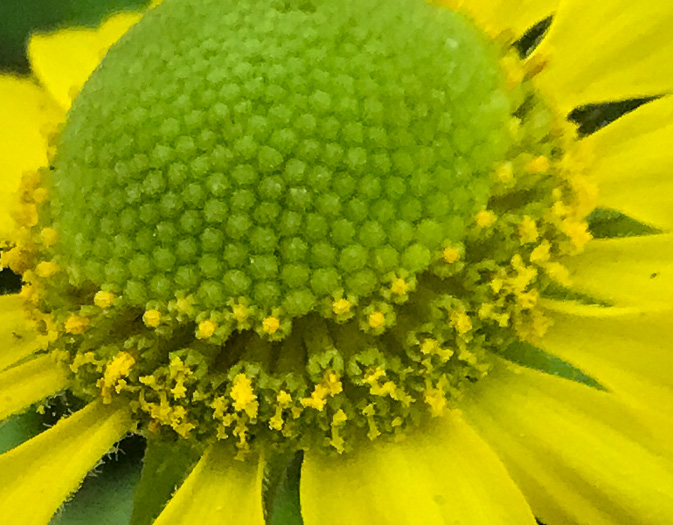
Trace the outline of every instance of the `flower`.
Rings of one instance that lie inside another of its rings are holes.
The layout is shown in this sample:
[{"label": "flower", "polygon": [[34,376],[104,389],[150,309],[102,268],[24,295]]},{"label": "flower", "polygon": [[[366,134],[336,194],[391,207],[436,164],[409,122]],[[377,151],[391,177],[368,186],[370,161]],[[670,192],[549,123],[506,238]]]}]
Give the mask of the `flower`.
[{"label": "flower", "polygon": [[[536,523],[667,523],[673,519],[670,348],[665,336],[671,316],[670,151],[673,75],[669,38],[673,7],[604,1],[461,2],[449,0],[441,8],[409,0],[329,3],[168,0],[129,30],[92,75],[102,53],[140,17],[116,16],[97,30],[34,37],[30,49],[36,81],[4,77],[0,85],[11,125],[3,130],[2,260],[26,282],[20,293],[0,297],[4,345],[0,358],[0,419],[67,388],[88,404],[41,434],[0,456],[0,518],[11,523],[46,523],[91,468],[122,436],[137,431],[176,451],[189,446],[203,455],[154,523],[263,523],[264,468],[301,449],[301,506],[304,523]],[[579,136],[564,116],[577,107],[634,98],[648,101],[590,136]],[[542,41],[522,60],[511,46],[532,24],[553,16]],[[82,58],[81,66],[63,70],[64,56]]]}]

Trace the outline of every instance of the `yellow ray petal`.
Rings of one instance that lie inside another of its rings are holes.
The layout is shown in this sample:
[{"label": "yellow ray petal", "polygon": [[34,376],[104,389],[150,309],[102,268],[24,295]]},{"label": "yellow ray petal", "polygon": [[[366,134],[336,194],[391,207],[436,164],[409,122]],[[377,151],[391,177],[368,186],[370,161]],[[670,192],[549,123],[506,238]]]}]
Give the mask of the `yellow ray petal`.
[{"label": "yellow ray petal", "polygon": [[532,60],[548,60],[548,65],[537,77],[538,86],[555,99],[563,111],[569,111],[580,105],[670,93],[673,88],[673,40],[670,35],[673,24],[673,3],[660,1],[636,2],[629,0],[603,0],[595,2],[580,0],[568,0],[560,4],[548,35],[532,56]]},{"label": "yellow ray petal", "polygon": [[60,421],[53,427],[23,444],[0,456],[0,522],[15,525],[28,525],[47,524],[53,514],[70,494],[77,489],[81,481],[102,456],[128,431],[131,425],[126,409],[115,408],[95,402],[67,418]]},{"label": "yellow ray petal", "polygon": [[482,381],[472,400],[466,400],[464,409],[466,418],[494,448],[523,492],[537,516],[545,523],[608,525],[624,524],[637,525],[667,524],[673,521],[673,464],[660,453],[662,449],[638,418],[612,395],[574,382],[519,367],[513,367],[512,371],[504,370],[494,371],[489,380]]},{"label": "yellow ray petal", "polygon": [[595,240],[588,244],[584,253],[567,260],[567,265],[570,270],[574,287],[618,306],[638,306],[651,309],[670,305],[673,298],[673,234],[662,234],[650,236]]},{"label": "yellow ray petal", "polygon": [[673,141],[673,97],[668,96],[644,105],[583,140],[595,154],[588,174],[599,187],[598,206],[617,209],[634,218],[662,229],[673,229],[673,176],[673,155],[669,149]]},{"label": "yellow ray petal", "polygon": [[212,525],[264,525],[262,498],[263,461],[241,461],[234,459],[232,451],[222,445],[215,444],[208,450],[156,520],[153,525],[207,524]]},{"label": "yellow ray petal", "polygon": [[0,371],[25,358],[35,352],[43,346],[45,338],[38,335],[25,319],[22,309],[22,300],[18,294],[0,296]]},{"label": "yellow ray petal", "polygon": [[15,206],[16,192],[23,172],[37,169],[47,164],[47,149],[46,128],[60,117],[55,104],[44,91],[31,80],[7,75],[0,75],[0,115],[2,115],[2,124],[0,128],[0,245],[11,238],[14,222],[10,215]]},{"label": "yellow ray petal", "polygon": [[63,109],[67,110],[84,83],[106,54],[109,48],[135,24],[143,16],[138,13],[120,13],[110,18],[97,29],[68,29],[49,34],[39,34],[31,37],[28,47],[28,52],[33,72]]},{"label": "yellow ray petal", "polygon": [[642,312],[632,309],[608,308],[564,302],[544,301],[548,317],[554,324],[539,344],[543,348],[582,369],[621,399],[645,413],[645,419],[652,423],[654,432],[673,446],[673,426],[669,423],[673,411],[673,354],[667,341],[673,318],[673,309],[653,312]]},{"label": "yellow ray petal", "polygon": [[0,422],[12,414],[20,411],[34,403],[65,388],[68,382],[68,375],[67,370],[57,363],[48,355],[43,355],[0,373]]},{"label": "yellow ray petal", "polygon": [[505,0],[436,0],[436,4],[466,12],[472,16],[479,26],[483,28],[490,34],[496,35],[502,32],[510,32],[516,37],[523,35],[531,26],[553,14],[559,4],[559,0],[523,0],[516,2]]},{"label": "yellow ray petal", "polygon": [[327,458],[319,454],[307,453],[302,467],[301,484],[301,502],[305,525],[368,525],[374,523],[383,523],[391,525],[437,525],[449,523],[461,523],[473,525],[516,524],[534,524],[535,520],[526,502],[489,446],[455,412],[435,421],[426,430],[411,435],[401,443],[375,443],[342,457]]}]

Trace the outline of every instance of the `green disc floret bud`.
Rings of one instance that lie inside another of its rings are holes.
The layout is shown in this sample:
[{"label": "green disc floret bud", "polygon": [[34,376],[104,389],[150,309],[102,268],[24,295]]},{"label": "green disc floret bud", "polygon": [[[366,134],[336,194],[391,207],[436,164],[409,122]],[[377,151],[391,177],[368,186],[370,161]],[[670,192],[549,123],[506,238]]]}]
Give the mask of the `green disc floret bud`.
[{"label": "green disc floret bud", "polygon": [[[112,50],[74,104],[57,150],[51,216],[62,236],[57,255],[76,287],[88,283],[117,291],[128,305],[142,307],[149,301],[192,295],[197,311],[224,309],[229,301],[243,297],[264,316],[275,306],[292,316],[314,311],[326,300],[375,294],[387,286],[380,268],[411,276],[426,270],[447,243],[459,243],[464,232],[454,224],[471,217],[487,199],[490,169],[508,145],[504,124],[511,110],[502,90],[494,49],[462,15],[410,0],[368,1],[304,1],[232,2],[217,0],[184,0],[152,13]],[[166,294],[165,282],[174,282],[173,294]]]}]

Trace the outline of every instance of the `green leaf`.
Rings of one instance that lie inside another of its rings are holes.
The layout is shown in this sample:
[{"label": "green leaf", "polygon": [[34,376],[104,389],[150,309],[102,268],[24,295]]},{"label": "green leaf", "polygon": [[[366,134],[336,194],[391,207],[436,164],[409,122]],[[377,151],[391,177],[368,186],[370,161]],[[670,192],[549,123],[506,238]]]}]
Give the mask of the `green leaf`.
[{"label": "green leaf", "polygon": [[267,460],[263,492],[264,509],[268,525],[303,525],[300,503],[299,489],[301,466],[303,458],[303,452],[293,453],[273,456]]},{"label": "green leaf", "polygon": [[130,525],[150,525],[159,514],[172,495],[175,490],[185,479],[201,455],[181,440],[169,443],[156,439],[149,439],[143,464],[142,475],[136,490],[133,505],[133,510]]},{"label": "green leaf", "polygon": [[43,429],[41,417],[33,410],[22,414],[18,414],[11,417],[4,422],[0,424],[0,454],[10,450],[36,435]]}]

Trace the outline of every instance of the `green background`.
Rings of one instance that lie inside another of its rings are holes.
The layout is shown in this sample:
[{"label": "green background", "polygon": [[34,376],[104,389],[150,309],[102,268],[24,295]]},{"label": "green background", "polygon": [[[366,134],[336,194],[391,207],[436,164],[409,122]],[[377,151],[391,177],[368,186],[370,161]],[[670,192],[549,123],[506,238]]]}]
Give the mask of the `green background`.
[{"label": "green background", "polygon": [[6,72],[29,73],[29,68],[25,53],[25,47],[29,34],[34,31],[48,31],[67,26],[78,25],[92,26],[97,24],[109,13],[120,10],[131,9],[136,9],[147,4],[148,0],[0,0],[0,70]]}]

